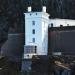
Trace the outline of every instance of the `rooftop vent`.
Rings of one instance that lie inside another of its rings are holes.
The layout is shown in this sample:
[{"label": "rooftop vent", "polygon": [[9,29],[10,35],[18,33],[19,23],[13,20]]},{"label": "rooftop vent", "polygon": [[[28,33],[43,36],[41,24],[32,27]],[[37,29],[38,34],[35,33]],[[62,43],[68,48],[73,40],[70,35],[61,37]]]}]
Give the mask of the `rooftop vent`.
[{"label": "rooftop vent", "polygon": [[28,8],[28,12],[31,12],[32,11],[32,7],[30,5]]},{"label": "rooftop vent", "polygon": [[60,25],[60,27],[63,27],[63,25]]},{"label": "rooftop vent", "polygon": [[46,6],[43,6],[42,9],[43,12],[46,12]]}]

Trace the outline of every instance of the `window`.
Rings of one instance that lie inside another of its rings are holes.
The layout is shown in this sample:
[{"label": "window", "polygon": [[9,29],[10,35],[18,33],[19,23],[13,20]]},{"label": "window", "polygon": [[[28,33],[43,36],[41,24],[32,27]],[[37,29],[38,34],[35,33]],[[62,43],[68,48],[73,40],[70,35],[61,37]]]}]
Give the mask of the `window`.
[{"label": "window", "polygon": [[34,30],[33,28],[32,33],[35,34],[35,29]]},{"label": "window", "polygon": [[66,25],[69,26],[69,24]]},{"label": "window", "polygon": [[36,53],[37,51],[37,46],[25,46],[24,52],[25,54],[28,53]]},{"label": "window", "polygon": [[32,25],[35,25],[35,21],[32,21]]},{"label": "window", "polygon": [[53,23],[51,23],[51,27],[53,27]]},{"label": "window", "polygon": [[35,43],[35,38],[34,39],[33,37],[32,42]]},{"label": "window", "polygon": [[62,27],[64,26],[60,24],[60,27]]},{"label": "window", "polygon": [[37,16],[37,13],[36,14]]},{"label": "window", "polygon": [[31,13],[30,16],[32,15]]}]

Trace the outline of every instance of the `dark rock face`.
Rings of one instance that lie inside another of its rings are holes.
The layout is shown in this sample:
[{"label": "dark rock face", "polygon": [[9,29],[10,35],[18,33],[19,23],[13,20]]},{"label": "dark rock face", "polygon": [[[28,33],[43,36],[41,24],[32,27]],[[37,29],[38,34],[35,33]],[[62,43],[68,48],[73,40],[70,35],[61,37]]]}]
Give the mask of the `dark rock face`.
[{"label": "dark rock face", "polygon": [[75,19],[74,15],[75,15],[74,13],[75,9],[74,11],[75,7],[75,1],[73,0],[48,0],[48,9],[47,9],[49,13],[50,13],[52,18],[62,18]]},{"label": "dark rock face", "polygon": [[[0,17],[0,48],[2,46],[4,42],[8,39],[8,32],[9,28],[6,22],[6,18],[2,17]],[[4,18],[4,19],[3,20],[3,18]]]},{"label": "dark rock face", "polygon": [[8,39],[3,45],[1,49],[1,51],[2,55],[7,56],[9,60],[15,62],[13,61],[18,62],[20,62],[22,58],[22,54],[24,50],[24,34],[22,33],[14,33],[12,34],[8,34]]}]

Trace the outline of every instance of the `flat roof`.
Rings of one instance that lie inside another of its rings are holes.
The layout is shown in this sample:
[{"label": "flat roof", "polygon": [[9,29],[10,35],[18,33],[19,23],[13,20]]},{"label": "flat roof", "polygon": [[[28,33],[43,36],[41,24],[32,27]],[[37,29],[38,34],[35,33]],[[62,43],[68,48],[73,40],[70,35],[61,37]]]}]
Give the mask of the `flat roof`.
[{"label": "flat roof", "polygon": [[53,19],[49,19],[52,20],[60,20],[65,21],[63,20],[70,21],[74,21],[75,23],[75,20],[73,19],[63,19],[59,18],[55,18]]},{"label": "flat roof", "polygon": [[48,28],[50,32],[51,31],[62,31],[71,30],[75,30],[75,26],[61,26],[59,27],[52,27]]}]

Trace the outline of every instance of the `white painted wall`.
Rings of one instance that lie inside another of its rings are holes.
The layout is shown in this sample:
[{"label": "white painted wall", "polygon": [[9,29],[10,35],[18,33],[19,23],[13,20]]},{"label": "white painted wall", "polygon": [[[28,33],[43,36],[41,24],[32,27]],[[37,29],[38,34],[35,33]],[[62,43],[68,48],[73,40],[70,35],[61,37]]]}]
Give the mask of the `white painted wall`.
[{"label": "white painted wall", "polygon": [[[38,46],[37,47],[37,53],[35,54],[40,55],[47,55],[48,49],[48,31],[49,17],[48,19],[49,15],[47,13],[43,12],[31,12],[29,13],[25,13],[25,46],[28,45]],[[32,29],[35,29],[35,34],[32,34]],[[32,42],[32,38],[35,38],[35,43]],[[35,25],[32,25],[32,21],[35,21]],[[25,53],[24,56],[26,57]]]},{"label": "white painted wall", "polygon": [[75,26],[75,20],[67,19],[50,19],[49,23],[49,27],[51,27],[51,23],[53,23],[53,27],[60,27],[60,25],[66,26],[70,25],[68,26]]},{"label": "white painted wall", "polygon": [[42,20],[42,48],[44,49],[42,49],[45,54],[48,54],[48,28],[49,20],[43,19]]}]

